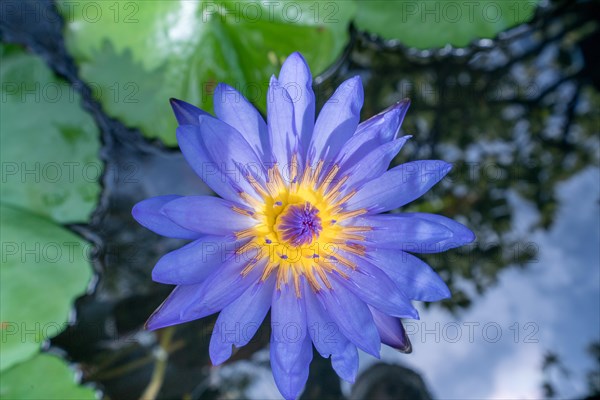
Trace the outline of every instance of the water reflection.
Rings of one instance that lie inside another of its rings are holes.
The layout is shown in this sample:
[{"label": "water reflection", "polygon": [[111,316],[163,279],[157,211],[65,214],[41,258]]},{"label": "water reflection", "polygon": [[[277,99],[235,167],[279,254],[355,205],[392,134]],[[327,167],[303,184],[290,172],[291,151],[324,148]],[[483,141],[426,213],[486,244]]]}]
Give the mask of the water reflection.
[{"label": "water reflection", "polygon": [[363,112],[366,117],[404,97],[411,97],[412,105],[403,126],[404,132],[412,134],[413,138],[397,158],[396,163],[414,159],[439,158],[455,163],[448,178],[430,192],[424,201],[411,206],[411,210],[427,211],[460,218],[476,228],[478,243],[470,248],[427,257],[429,262],[443,273],[445,280],[451,282],[454,296],[443,305],[451,310],[469,306],[470,298],[455,281],[466,278],[479,294],[495,283],[499,271],[510,265],[524,266],[536,259],[539,248],[527,238],[527,231],[515,236],[508,196],[513,192],[532,202],[540,213],[539,225],[548,228],[554,219],[556,206],[555,189],[557,183],[572,176],[586,166],[598,164],[599,94],[589,83],[579,44],[598,24],[572,6],[558,15],[553,8],[546,10],[547,18],[538,17],[529,27],[518,27],[490,46],[489,39],[459,54],[443,49],[427,57],[401,48],[388,48],[357,33],[352,53],[343,68],[320,87],[319,98],[324,100],[339,82],[358,73],[364,78],[367,100]]}]

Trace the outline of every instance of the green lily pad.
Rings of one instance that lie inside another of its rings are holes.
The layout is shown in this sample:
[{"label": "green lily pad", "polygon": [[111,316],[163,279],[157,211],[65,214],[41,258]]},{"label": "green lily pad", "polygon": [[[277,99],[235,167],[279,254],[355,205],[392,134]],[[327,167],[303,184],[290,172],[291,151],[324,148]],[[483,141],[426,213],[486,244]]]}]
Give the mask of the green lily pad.
[{"label": "green lily pad", "polygon": [[77,400],[96,399],[94,390],[86,387],[79,386],[76,382],[73,371],[59,358],[48,354],[39,354],[34,357],[4,372],[0,381],[0,398],[7,399],[36,400],[42,399],[47,400],[53,399],[60,400]]},{"label": "green lily pad", "polygon": [[492,38],[498,33],[511,27],[530,20],[539,0],[520,1],[496,0],[466,1],[468,0],[450,1],[439,0],[427,1],[399,0],[358,0],[358,10],[355,23],[358,29],[376,34],[385,39],[396,39],[406,46],[424,49],[442,47],[448,44],[459,47],[466,46],[473,40],[479,38]]},{"label": "green lily pad", "polygon": [[41,60],[16,46],[0,45],[2,93],[2,117],[0,121],[2,172],[2,194],[0,205],[1,266],[0,271],[0,329],[2,352],[0,359],[0,370],[5,370],[38,354],[42,342],[57,334],[66,327],[72,302],[78,296],[84,293],[93,273],[88,258],[89,244],[56,223],[85,221],[95,206],[100,189],[97,180],[103,168],[97,157],[99,149],[98,131],[92,119],[80,107],[80,99],[70,86],[57,79]]},{"label": "green lily pad", "polygon": [[312,0],[267,2],[251,1],[214,1],[160,0],[149,2],[130,1],[126,2],[69,1],[63,0],[57,3],[66,21],[66,44],[80,67],[81,75],[92,87],[97,98],[109,114],[122,120],[129,126],[140,128],[143,134],[151,138],[159,138],[169,145],[174,145],[176,124],[168,103],[170,97],[180,98],[208,110],[212,109],[212,92],[217,82],[225,82],[237,88],[264,111],[269,76],[277,72],[284,57],[295,51],[302,52],[315,73],[322,72],[340,55],[348,39],[348,25],[355,12],[355,4],[347,1],[316,2]]},{"label": "green lily pad", "polygon": [[39,215],[46,216],[60,223],[86,221],[95,207],[100,190],[98,180],[103,168],[98,158],[99,146],[99,133],[92,118],[80,108],[80,97],[71,86],[55,77],[42,60],[14,46],[0,45],[2,64],[0,71],[2,106],[0,122],[0,157],[2,161],[2,203],[13,205]]},{"label": "green lily pad", "polygon": [[0,370],[3,370],[29,358],[39,351],[41,343],[62,331],[67,325],[71,305],[74,299],[84,293],[92,275],[89,259],[90,245],[77,236],[46,218],[0,203],[0,212],[2,247],[0,274],[0,311],[2,350],[0,361]]}]

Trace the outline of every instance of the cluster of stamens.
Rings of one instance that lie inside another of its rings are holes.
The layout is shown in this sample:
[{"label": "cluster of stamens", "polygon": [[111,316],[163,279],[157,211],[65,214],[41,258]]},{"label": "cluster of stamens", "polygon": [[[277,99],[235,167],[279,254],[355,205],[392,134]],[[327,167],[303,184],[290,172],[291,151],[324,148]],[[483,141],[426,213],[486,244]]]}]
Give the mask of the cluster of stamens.
[{"label": "cluster of stamens", "polygon": [[331,289],[328,274],[334,272],[347,279],[344,268],[355,269],[356,265],[339,253],[347,252],[362,256],[365,252],[365,247],[357,242],[364,241],[364,235],[360,234],[371,228],[363,226],[348,226],[347,220],[366,213],[365,209],[346,211],[344,205],[355,194],[355,190],[348,191],[343,187],[349,177],[338,178],[339,166],[334,164],[325,175],[323,173],[324,161],[319,161],[314,168],[306,165],[301,174],[295,156],[289,168],[289,183],[284,179],[278,165],[269,168],[264,184],[248,173],[245,177],[259,198],[243,191],[239,195],[250,208],[244,209],[237,207],[232,208],[237,212],[255,219],[257,223],[253,227],[236,232],[236,239],[241,240],[247,239],[246,243],[237,249],[237,255],[251,253],[252,256],[243,270],[241,275],[245,276],[258,265],[264,265],[261,280],[265,280],[273,273],[277,273],[277,289],[292,280],[298,297],[301,295],[299,276],[303,276],[316,292],[324,287]]}]

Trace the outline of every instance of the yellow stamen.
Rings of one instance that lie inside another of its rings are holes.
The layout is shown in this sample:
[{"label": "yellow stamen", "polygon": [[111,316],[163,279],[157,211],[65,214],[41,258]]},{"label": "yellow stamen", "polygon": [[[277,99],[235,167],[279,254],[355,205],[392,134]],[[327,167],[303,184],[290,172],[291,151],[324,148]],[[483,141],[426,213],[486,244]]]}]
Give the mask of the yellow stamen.
[{"label": "yellow stamen", "polygon": [[328,187],[333,181],[333,179],[339,170],[340,168],[336,163],[330,170],[325,177],[322,182],[324,187],[326,184],[327,186]]},{"label": "yellow stamen", "polygon": [[344,250],[359,256],[364,256],[366,253],[366,247],[362,245],[354,243],[350,243],[342,246]]},{"label": "yellow stamen", "polygon": [[344,227],[344,231],[347,232],[362,232],[371,231],[373,228],[369,226],[347,226],[349,227]]},{"label": "yellow stamen", "polygon": [[345,203],[352,197],[356,194],[356,190],[354,190],[350,192],[343,197],[334,204],[333,207],[340,208]]},{"label": "yellow stamen", "polygon": [[339,234],[338,232],[338,236],[336,239],[340,240],[349,241],[347,240],[361,241],[365,239],[366,238],[362,235],[352,234],[344,232],[340,232]]},{"label": "yellow stamen", "polygon": [[328,279],[327,276],[323,270],[323,268],[318,267],[314,269],[317,273],[321,279],[321,280],[328,290],[332,288],[331,284]]},{"label": "yellow stamen", "polygon": [[320,160],[317,164],[317,165],[314,171],[313,170],[309,182],[306,183],[311,186],[317,186],[319,176],[320,176],[324,164],[324,160]]},{"label": "yellow stamen", "polygon": [[264,199],[268,198],[270,194],[266,192],[263,187],[259,182],[249,175],[247,175],[246,178],[250,184],[253,189]]},{"label": "yellow stamen", "polygon": [[256,248],[259,246],[257,242],[254,240],[253,240],[249,242],[237,249],[235,253],[238,255],[240,255],[244,253],[252,248]]},{"label": "yellow stamen", "polygon": [[274,168],[274,180],[276,184],[279,188],[281,188],[285,187],[285,183],[278,166],[277,164]]},{"label": "yellow stamen", "polygon": [[299,186],[305,186],[307,183],[311,172],[311,168],[309,164],[307,163],[306,163],[302,176],[300,179],[299,184]]},{"label": "yellow stamen", "polygon": [[[291,164],[285,171],[281,171],[278,164],[268,169],[266,182],[261,183],[248,174],[247,179],[253,189],[263,199],[258,199],[244,192],[239,194],[250,208],[232,206],[232,210],[239,214],[252,217],[257,222],[253,227],[235,232],[236,239],[251,239],[236,250],[238,256],[252,254],[258,249],[257,256],[242,268],[242,277],[260,268],[262,283],[275,273],[277,291],[284,285],[291,285],[298,299],[303,296],[302,279],[306,280],[312,290],[332,289],[331,273],[348,280],[347,271],[357,269],[356,264],[338,253],[362,257],[366,255],[366,247],[360,243],[366,239],[364,233],[373,229],[367,226],[357,225],[348,226],[341,222],[366,213],[366,209],[346,211],[344,205],[357,192],[340,193],[340,189],[347,183],[349,176],[339,177],[340,165],[333,165],[324,174],[324,161],[320,160],[312,169],[308,164],[301,172],[298,163],[298,154],[293,154]],[[335,246],[335,253],[329,252],[332,256],[319,255],[319,243]],[[290,182],[282,176],[290,173]]]},{"label": "yellow stamen", "polygon": [[292,271],[294,286],[297,298],[301,298],[302,297],[300,287],[300,281],[299,276],[300,276],[298,272],[294,267],[292,270]]},{"label": "yellow stamen", "polygon": [[338,192],[341,187],[349,178],[349,176],[346,176],[342,178],[332,187],[328,187],[327,191],[326,192],[327,194],[324,199],[327,202],[329,202],[339,194]]},{"label": "yellow stamen", "polygon": [[253,228],[248,228],[234,233],[236,237],[237,240],[255,236],[255,229]]},{"label": "yellow stamen", "polygon": [[256,199],[245,192],[240,192],[239,195],[244,201],[255,209],[260,209],[264,205],[257,200]]},{"label": "yellow stamen", "polygon": [[233,211],[246,216],[254,216],[254,212],[244,209],[234,205],[234,206],[231,207]]},{"label": "yellow stamen", "polygon": [[315,292],[320,290],[321,289],[319,284],[314,274],[314,268],[311,268],[311,270],[309,273],[305,274],[307,280],[310,285]]},{"label": "yellow stamen", "polygon": [[351,218],[365,214],[368,211],[365,209],[359,209],[354,211],[342,212],[337,214],[338,220],[343,220]]},{"label": "yellow stamen", "polygon": [[253,259],[246,264],[245,268],[241,271],[241,275],[244,277],[248,275],[254,268],[256,265],[258,261],[258,259]]}]

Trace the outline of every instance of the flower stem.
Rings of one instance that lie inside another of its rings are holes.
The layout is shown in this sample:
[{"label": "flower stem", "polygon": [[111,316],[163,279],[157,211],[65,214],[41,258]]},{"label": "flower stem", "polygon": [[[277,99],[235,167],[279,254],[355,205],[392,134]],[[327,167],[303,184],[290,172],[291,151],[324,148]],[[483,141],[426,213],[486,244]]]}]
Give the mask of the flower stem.
[{"label": "flower stem", "polygon": [[162,333],[159,344],[154,353],[154,357],[156,360],[152,376],[149,384],[144,391],[140,399],[143,400],[155,400],[162,386],[166,371],[169,353],[168,353],[171,341],[174,331],[173,327],[168,327],[162,331]]}]

